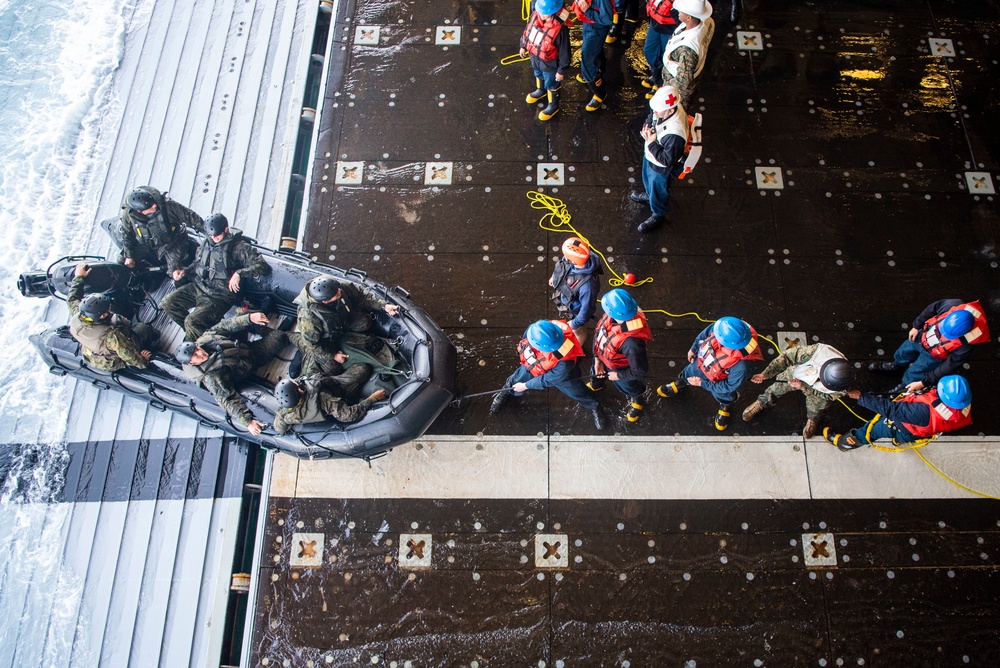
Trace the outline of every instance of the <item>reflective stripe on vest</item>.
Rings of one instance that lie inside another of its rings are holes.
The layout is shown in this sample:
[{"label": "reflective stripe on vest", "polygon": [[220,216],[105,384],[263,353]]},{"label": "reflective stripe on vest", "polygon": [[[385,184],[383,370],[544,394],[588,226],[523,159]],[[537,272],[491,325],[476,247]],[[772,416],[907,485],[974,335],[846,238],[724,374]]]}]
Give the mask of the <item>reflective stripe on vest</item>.
[{"label": "reflective stripe on vest", "polygon": [[628,338],[635,337],[644,340],[652,340],[652,334],[644,314],[640,309],[635,318],[620,324],[606,314],[601,319],[597,324],[593,348],[594,355],[610,370],[627,368],[629,364],[628,358],[621,352],[621,347]]},{"label": "reflective stripe on vest", "polygon": [[697,358],[697,366],[711,382],[718,382],[727,378],[729,374],[728,370],[742,360],[758,360],[763,359],[758,342],[756,333],[751,326],[752,339],[743,350],[734,350],[724,347],[712,333],[704,340],[699,348]]},{"label": "reflective stripe on vest", "polygon": [[584,355],[581,344],[567,323],[563,321],[554,320],[553,322],[563,331],[564,340],[559,349],[551,353],[545,353],[532,348],[526,338],[521,340],[517,348],[522,365],[526,367],[533,377],[537,377],[552,369],[559,363],[563,361],[572,361]]},{"label": "reflective stripe on vest", "polygon": [[675,25],[677,22],[671,14],[673,7],[672,0],[647,0],[646,7],[647,13],[651,19],[662,25]]},{"label": "reflective stripe on vest", "polygon": [[902,422],[900,424],[914,435],[920,438],[930,437],[935,434],[956,430],[971,424],[971,404],[964,409],[960,410],[952,409],[940,401],[935,387],[924,393],[915,395],[905,395],[899,402],[906,403],[918,403],[927,405],[930,409],[930,423],[924,427]]},{"label": "reflective stripe on vest", "polygon": [[526,51],[544,61],[555,61],[558,57],[558,48],[556,44],[556,40],[563,26],[562,22],[555,18],[545,21],[535,12],[532,16],[525,30],[525,47]]},{"label": "reflective stripe on vest", "polygon": [[663,63],[664,67],[671,76],[676,78],[679,68],[679,61],[671,59],[671,54],[680,47],[687,47],[694,51],[699,59],[693,77],[701,75],[707,57],[708,47],[714,33],[715,25],[713,19],[707,18],[692,29],[687,29],[686,25],[681,23],[668,41],[664,52]]},{"label": "reflective stripe on vest", "polygon": [[[957,305],[945,312],[929,319],[925,324],[921,333],[920,340],[921,345],[936,359],[945,360],[951,352],[967,344],[975,344],[988,342],[990,337],[988,325],[979,300],[973,302]],[[941,322],[950,314],[960,310],[966,310],[973,315],[975,321],[972,329],[963,336],[953,339],[945,339],[940,332]]]}]

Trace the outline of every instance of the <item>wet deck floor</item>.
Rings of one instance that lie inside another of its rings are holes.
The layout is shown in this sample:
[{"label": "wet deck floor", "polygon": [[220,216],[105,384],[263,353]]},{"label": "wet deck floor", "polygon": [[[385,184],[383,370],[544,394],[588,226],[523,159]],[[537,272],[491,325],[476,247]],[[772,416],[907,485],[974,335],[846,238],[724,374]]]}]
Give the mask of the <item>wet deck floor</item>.
[{"label": "wet deck floor", "polygon": [[[641,38],[610,45],[606,109],[588,115],[584,86],[566,82],[561,113],[549,124],[539,123],[523,97],[533,86],[527,65],[502,66],[499,59],[514,52],[522,27],[519,1],[343,2],[319,138],[304,249],[323,262],[360,269],[408,289],[459,345],[459,385],[465,394],[498,388],[517,363],[513,347],[530,321],[555,315],[545,283],[563,235],[543,231],[525,193],[536,188],[565,201],[576,228],[603,251],[616,271],[656,279],[632,291],[643,309],[740,316],[776,342],[790,331],[834,345],[855,361],[888,358],[924,305],[941,298],[981,299],[991,320],[998,323],[1000,214],[993,191],[1000,152],[998,3],[745,2],[734,26],[724,5],[694,110],[705,114],[705,158],[689,179],[674,188],[670,223],[649,236],[635,230],[648,213],[626,198],[640,171]],[[998,639],[997,512],[993,501],[638,500],[352,500],[273,497],[264,554],[280,557],[261,587],[254,661],[315,661],[429,665],[700,665],[992,665]],[[491,419],[485,397],[442,414],[430,433],[457,435],[597,434],[586,415],[552,392],[533,394]],[[654,399],[637,425],[617,419],[615,432],[626,436],[713,435],[711,397],[694,391],[668,405]],[[702,322],[652,314],[651,375],[659,381],[675,374]],[[976,346],[968,374],[977,402],[970,434],[1000,435],[991,389],[1000,378],[997,346]],[[803,527],[821,521],[848,543],[836,570],[807,571],[800,562]],[[336,543],[322,568],[294,569],[287,562],[292,520],[305,522]],[[801,430],[805,407],[788,398],[747,426],[737,419],[733,434],[777,437]],[[569,570],[533,568],[530,547],[539,525],[571,540]],[[408,571],[399,567],[398,535],[414,522],[434,539],[431,569]],[[539,163],[552,163],[564,185],[539,183]],[[855,418],[838,406],[827,418],[838,429],[856,425]],[[860,374],[863,388],[885,389],[897,379]],[[784,187],[758,187],[758,170]],[[623,399],[606,390],[606,404],[618,410]],[[744,392],[738,411],[755,396]]]}]

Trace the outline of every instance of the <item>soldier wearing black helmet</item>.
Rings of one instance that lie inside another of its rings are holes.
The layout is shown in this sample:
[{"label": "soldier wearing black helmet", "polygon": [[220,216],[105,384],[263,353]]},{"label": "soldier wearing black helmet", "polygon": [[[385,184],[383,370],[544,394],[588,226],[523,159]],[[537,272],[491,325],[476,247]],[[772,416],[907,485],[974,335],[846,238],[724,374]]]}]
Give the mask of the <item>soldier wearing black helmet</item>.
[{"label": "soldier wearing black helmet", "polygon": [[122,262],[132,269],[138,264],[165,264],[169,273],[192,262],[195,245],[186,232],[186,228],[201,230],[204,222],[196,212],[168,198],[165,194],[150,186],[140,186],[130,192],[121,208],[120,225],[122,240]]},{"label": "soldier wearing black helmet", "polygon": [[173,321],[185,330],[185,341],[194,341],[209,327],[220,321],[235,301],[243,278],[270,275],[272,269],[250,242],[243,237],[241,231],[230,229],[226,217],[216,212],[203,223],[206,238],[198,248],[193,262],[184,268],[173,271],[172,276],[176,282],[189,277],[191,282],[181,286],[163,298],[161,306]]},{"label": "soldier wearing black helmet", "polygon": [[759,384],[772,377],[777,381],[771,385],[752,403],[743,412],[743,421],[749,421],[766,408],[773,406],[776,398],[796,389],[805,395],[807,420],[802,433],[805,438],[810,438],[817,433],[819,417],[829,405],[847,393],[854,381],[854,369],[841,353],[827,344],[818,343],[802,347],[797,346],[788,349],[772,361],[763,372],[750,377],[752,382]]},{"label": "soldier wearing black helmet", "polygon": [[[270,361],[289,343],[286,332],[267,328],[268,318],[262,313],[257,312],[226,319],[205,332],[194,342],[185,342],[179,345],[175,352],[175,358],[184,365],[184,371],[187,376],[207,389],[232,418],[245,426],[253,435],[259,435],[265,425],[256,419],[237,390],[236,383],[246,378],[258,367]],[[262,337],[258,340],[247,343],[245,334],[255,329]]]},{"label": "soldier wearing black helmet", "polygon": [[130,324],[128,320],[110,312],[111,300],[107,295],[95,293],[85,296],[85,280],[91,269],[86,263],[76,265],[67,296],[67,303],[71,315],[69,323],[71,335],[81,344],[84,360],[93,368],[108,371],[116,371],[126,367],[146,368],[151,357],[150,349],[159,337],[156,331],[148,325],[142,323]]},{"label": "soldier wearing black helmet", "polygon": [[338,341],[343,334],[350,332],[367,333],[374,323],[374,312],[381,310],[392,316],[398,315],[399,306],[385,301],[347,282],[341,282],[330,276],[320,275],[309,281],[294,301],[297,306],[297,321],[298,337],[293,341],[303,354],[303,375],[318,373],[337,375],[347,355],[340,351]]},{"label": "soldier wearing black helmet", "polygon": [[321,422],[331,419],[347,424],[359,421],[365,416],[373,404],[387,397],[385,390],[379,389],[358,403],[349,403],[371,373],[371,367],[363,363],[349,367],[342,375],[326,376],[318,374],[280,381],[275,388],[275,396],[279,407],[275,414],[274,428],[277,433],[284,434],[290,429],[291,425]]}]

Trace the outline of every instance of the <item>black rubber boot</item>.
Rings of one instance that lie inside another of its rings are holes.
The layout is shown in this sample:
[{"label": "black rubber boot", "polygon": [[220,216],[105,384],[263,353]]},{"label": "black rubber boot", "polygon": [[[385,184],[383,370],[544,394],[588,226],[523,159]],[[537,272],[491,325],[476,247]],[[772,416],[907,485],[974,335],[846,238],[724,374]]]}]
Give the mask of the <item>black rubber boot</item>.
[{"label": "black rubber boot", "polygon": [[636,422],[640,419],[644,404],[643,397],[641,396],[635,396],[630,398],[630,405],[626,415],[627,420],[632,423]]},{"label": "black rubber boot", "polygon": [[544,87],[542,79],[535,77],[536,89],[528,94],[525,101],[529,104],[534,104],[540,101],[546,97],[546,91]]},{"label": "black rubber boot", "polygon": [[720,404],[714,419],[714,426],[719,431],[725,431],[728,427],[730,419],[730,411],[731,405],[727,404]]},{"label": "black rubber boot", "polygon": [[622,30],[621,16],[615,13],[612,26],[605,40],[605,43],[612,44],[616,42],[621,34]]},{"label": "black rubber boot", "polygon": [[547,91],[548,99],[548,104],[538,115],[538,120],[545,122],[550,120],[559,110],[559,98],[560,94],[558,89]]},{"label": "black rubber boot", "polygon": [[511,395],[511,391],[508,389],[504,389],[495,395],[489,411],[490,415],[496,415],[503,407]]},{"label": "black rubber boot", "polygon": [[595,82],[586,84],[592,95],[591,101],[585,106],[585,110],[589,112],[595,112],[599,110],[606,96],[605,88],[601,79]]},{"label": "black rubber boot", "polygon": [[601,377],[594,377],[587,381],[586,385],[591,391],[596,392],[603,390],[605,386],[605,378]]},{"label": "black rubber boot", "polygon": [[839,434],[833,433],[829,427],[824,427],[822,434],[825,439],[842,451],[848,451],[862,447],[863,445],[860,441],[851,434]]},{"label": "black rubber boot", "polygon": [[680,393],[680,392],[689,385],[683,379],[678,379],[676,380],[658,387],[656,391],[659,396],[666,398],[672,397]]}]

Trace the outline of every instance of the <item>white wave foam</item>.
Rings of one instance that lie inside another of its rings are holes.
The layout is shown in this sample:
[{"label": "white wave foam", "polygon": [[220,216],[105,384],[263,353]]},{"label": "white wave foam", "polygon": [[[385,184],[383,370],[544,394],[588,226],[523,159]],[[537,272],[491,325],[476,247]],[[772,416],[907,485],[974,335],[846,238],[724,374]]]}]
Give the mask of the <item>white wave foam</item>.
[{"label": "white wave foam", "polygon": [[[7,351],[0,363],[0,421],[20,420],[15,429],[9,423],[0,433],[36,434],[44,441],[54,442],[62,437],[68,400],[67,382],[49,376],[25,336],[42,330],[48,300],[25,299],[16,291],[15,278],[22,271],[44,269],[56,258],[83,251],[94,224],[96,210],[121,115],[120,107],[111,94],[111,80],[123,54],[126,35],[125,18],[132,10],[130,0],[86,0],[70,3],[47,0],[30,0],[11,8],[8,2],[0,6],[0,22],[10,23],[10,36],[0,53],[0,68],[11,73],[0,81],[0,98],[17,102],[0,113],[0,144],[5,147],[0,178],[0,229],[7,242],[0,247],[0,350]],[[29,417],[39,416],[36,426]]]}]

